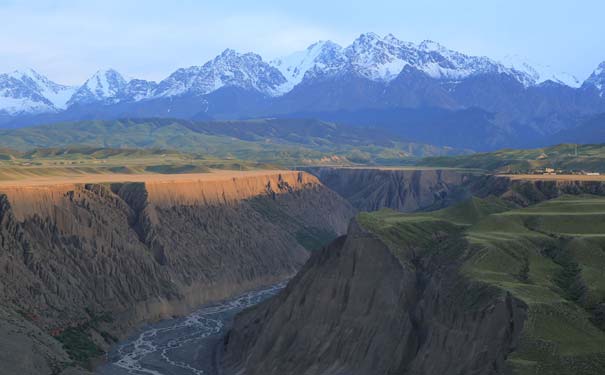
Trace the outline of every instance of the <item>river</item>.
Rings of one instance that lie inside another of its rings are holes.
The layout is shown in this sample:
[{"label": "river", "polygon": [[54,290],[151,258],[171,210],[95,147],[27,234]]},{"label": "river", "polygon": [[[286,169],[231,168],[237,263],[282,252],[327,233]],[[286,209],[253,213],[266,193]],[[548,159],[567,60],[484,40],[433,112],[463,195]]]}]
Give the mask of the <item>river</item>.
[{"label": "river", "polygon": [[216,350],[218,345],[223,338],[234,316],[245,308],[252,306],[278,293],[287,283],[281,283],[270,287],[246,293],[235,298],[218,303],[206,305],[189,315],[184,317],[166,320],[142,327],[138,332],[123,342],[116,345],[108,354],[107,362],[98,368],[95,373],[106,375],[216,375]]}]

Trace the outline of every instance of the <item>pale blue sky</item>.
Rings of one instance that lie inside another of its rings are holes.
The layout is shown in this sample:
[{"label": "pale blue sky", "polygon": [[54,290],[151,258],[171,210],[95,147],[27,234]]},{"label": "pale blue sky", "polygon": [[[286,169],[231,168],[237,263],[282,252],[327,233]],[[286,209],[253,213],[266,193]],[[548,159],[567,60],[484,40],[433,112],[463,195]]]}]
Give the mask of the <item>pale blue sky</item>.
[{"label": "pale blue sky", "polygon": [[254,51],[269,59],[303,49],[315,41],[328,39],[346,45],[362,32],[371,31],[381,34],[391,33],[403,40],[414,42],[430,39],[449,47],[469,54],[484,55],[498,59],[508,54],[522,55],[535,62],[577,75],[582,81],[605,57],[605,1],[601,0],[471,0],[455,1],[449,0],[401,1],[367,0],[332,1],[327,0],[287,1],[204,1],[200,0],[146,1],[115,0],[93,1],[0,1],[0,73],[30,66],[60,83],[78,84],[98,69],[112,67],[129,76],[160,80],[177,68],[202,64],[228,47],[241,51]]}]

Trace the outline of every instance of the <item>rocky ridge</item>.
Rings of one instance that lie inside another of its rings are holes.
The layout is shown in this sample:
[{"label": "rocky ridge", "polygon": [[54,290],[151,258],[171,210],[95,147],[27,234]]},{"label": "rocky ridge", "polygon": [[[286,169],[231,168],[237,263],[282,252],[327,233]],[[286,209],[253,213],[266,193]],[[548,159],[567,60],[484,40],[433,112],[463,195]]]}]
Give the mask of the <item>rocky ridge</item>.
[{"label": "rocky ridge", "polygon": [[354,220],[346,236],[338,239],[319,253],[315,254],[282,294],[239,315],[230,334],[225,340],[223,362],[227,374],[390,374],[397,373],[420,374],[491,374],[505,371],[505,359],[516,346],[525,320],[527,305],[509,294],[472,282],[458,274],[459,261],[452,254],[451,246],[464,246],[454,228],[442,227],[425,241],[407,240],[403,249],[395,249]]},{"label": "rocky ridge", "polygon": [[[548,74],[540,74],[539,70],[525,62],[521,63],[501,62],[485,57],[467,55],[447,48],[433,41],[426,40],[416,44],[400,40],[391,34],[382,36],[370,32],[362,34],[349,45],[343,47],[331,41],[320,41],[310,45],[306,50],[266,62],[256,53],[240,53],[228,48],[213,59],[200,66],[179,69],[158,83],[139,79],[126,79],[114,69],[99,70],[78,88],[56,84],[33,70],[0,75],[0,110],[11,114],[57,112],[68,107],[95,104],[105,105],[187,95],[202,96],[226,87],[235,87],[268,96],[278,96],[286,94],[300,84],[307,84],[332,78],[351,75],[377,82],[387,82],[395,80],[406,68],[420,73],[424,77],[456,85],[461,81],[479,76],[494,75],[503,75],[526,87],[538,86],[547,82],[555,82],[559,85],[579,87],[579,81],[575,78],[570,81],[569,75],[556,73],[550,67]],[[601,65],[584,83],[584,87],[595,87],[602,97]]]}]

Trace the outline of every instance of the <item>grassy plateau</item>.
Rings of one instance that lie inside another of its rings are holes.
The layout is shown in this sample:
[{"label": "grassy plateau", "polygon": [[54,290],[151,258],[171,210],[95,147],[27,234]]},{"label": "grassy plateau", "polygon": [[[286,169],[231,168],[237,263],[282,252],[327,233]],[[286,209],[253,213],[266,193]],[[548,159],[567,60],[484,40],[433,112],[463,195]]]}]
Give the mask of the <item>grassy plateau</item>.
[{"label": "grassy plateau", "polygon": [[359,214],[359,220],[363,225],[383,238],[403,262],[408,258],[409,244],[414,243],[430,251],[436,248],[429,245],[437,232],[453,232],[453,241],[436,250],[450,252],[452,259],[459,262],[462,275],[471,280],[509,292],[528,304],[528,318],[525,323],[520,346],[509,358],[509,364],[520,374],[605,374],[605,198],[588,195],[576,196],[565,196],[524,208],[517,208],[497,198],[480,199],[473,198],[458,205],[430,213],[404,214],[388,210]]}]

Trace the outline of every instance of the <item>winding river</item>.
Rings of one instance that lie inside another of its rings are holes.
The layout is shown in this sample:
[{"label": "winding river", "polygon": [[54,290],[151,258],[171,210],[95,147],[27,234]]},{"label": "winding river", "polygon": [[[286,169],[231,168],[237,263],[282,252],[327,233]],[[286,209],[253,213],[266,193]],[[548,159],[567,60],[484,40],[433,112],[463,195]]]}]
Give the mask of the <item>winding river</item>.
[{"label": "winding river", "polygon": [[218,303],[203,306],[198,310],[185,317],[166,320],[144,327],[137,333],[125,341],[118,344],[108,353],[108,361],[96,370],[97,374],[108,375],[211,375],[217,374],[216,365],[216,349],[233,317],[242,310],[258,303],[278,293],[287,284],[284,282],[267,288],[246,293],[235,298]]}]

